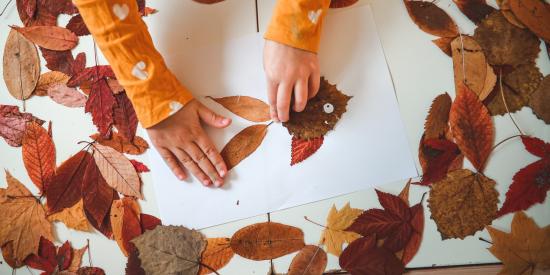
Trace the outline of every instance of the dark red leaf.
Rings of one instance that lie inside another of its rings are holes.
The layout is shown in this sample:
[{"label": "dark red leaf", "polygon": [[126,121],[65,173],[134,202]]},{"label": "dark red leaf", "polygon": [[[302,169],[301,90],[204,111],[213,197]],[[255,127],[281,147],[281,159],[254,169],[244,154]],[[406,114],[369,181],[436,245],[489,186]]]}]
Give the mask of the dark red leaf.
[{"label": "dark red leaf", "polygon": [[59,71],[64,73],[68,75],[73,75],[73,64],[75,61],[72,54],[71,50],[63,51],[56,51],[43,48],[39,47],[42,53],[42,57],[46,60],[46,67],[53,71]]},{"label": "dark red leaf", "polygon": [[402,224],[403,222],[399,217],[381,209],[368,209],[355,219],[351,226],[350,226],[345,230],[355,232],[363,236],[367,236],[375,234],[380,238],[384,238],[395,234],[395,233]]},{"label": "dark red leaf", "polygon": [[422,202],[411,207],[411,215],[412,217],[410,221],[411,226],[413,231],[411,236],[403,251],[401,259],[404,265],[408,264],[414,257],[418,251],[423,237],[424,227],[424,210]]},{"label": "dark red leaf", "polygon": [[[25,26],[55,26],[57,23],[57,15],[54,15],[49,9],[46,0],[17,0],[16,3],[19,16],[21,20]],[[31,5],[34,5],[34,11],[30,17],[28,12],[32,9]]]},{"label": "dark red leaf", "polygon": [[105,271],[100,268],[96,267],[82,267],[78,269],[76,273],[78,275],[105,275]]},{"label": "dark red leaf", "polygon": [[136,160],[130,159],[130,161],[138,173],[149,172],[150,172],[149,168],[144,164]]},{"label": "dark red leaf", "polygon": [[86,68],[77,74],[71,77],[67,84],[67,86],[71,87],[75,87],[81,84],[86,81],[92,82],[97,82],[100,80],[107,78],[116,78],[114,73],[112,70],[111,66],[107,65],[99,65],[95,66]]},{"label": "dark red leaf", "polygon": [[41,236],[39,246],[38,255],[32,254],[25,259],[25,264],[32,268],[36,269],[41,270],[49,274],[54,272],[57,266],[56,255],[56,248],[52,242],[45,238]]},{"label": "dark red leaf", "polygon": [[323,136],[310,139],[309,140],[305,139],[301,139],[293,136],[292,139],[291,163],[291,166],[303,161],[312,155],[320,148],[323,143],[324,138]]},{"label": "dark red leaf", "polygon": [[422,138],[420,148],[422,155],[426,162],[425,168],[423,172],[422,179],[419,185],[429,185],[444,178],[456,158],[460,156],[460,151],[457,145],[454,143],[445,139],[426,139]]},{"label": "dark red leaf", "polygon": [[70,19],[66,26],[66,28],[73,32],[74,33],[78,36],[82,36],[89,35],[90,33],[83,20],[81,15],[77,14]]},{"label": "dark red leaf", "polygon": [[521,136],[521,138],[526,150],[530,153],[536,156],[543,158],[549,158],[550,160],[550,143],[546,143],[542,140],[535,137],[523,136]]},{"label": "dark red leaf", "polygon": [[162,224],[161,220],[154,216],[142,213],[140,215],[140,220],[142,231],[144,232],[147,230],[153,230],[157,226]]},{"label": "dark red leaf", "polygon": [[104,221],[110,210],[113,200],[114,189],[109,186],[101,174],[95,162],[90,162],[87,166],[82,185],[82,191],[83,203],[85,211],[89,213],[88,221],[89,220],[93,219],[93,223],[97,225]]},{"label": "dark red leaf", "polygon": [[494,8],[488,5],[485,0],[453,0],[462,12],[473,22],[477,24],[481,22],[485,18],[495,10]]},{"label": "dark red leaf", "polygon": [[137,250],[135,246],[131,241],[142,234],[141,226],[138,214],[133,211],[130,207],[126,207],[126,209],[123,213],[123,220],[122,233],[121,238],[122,236],[122,242],[126,251],[131,252]]},{"label": "dark red leaf", "polygon": [[379,191],[380,190],[375,190],[377,194],[380,203],[385,210],[392,214],[397,216],[403,220],[409,220],[411,216],[410,210],[406,203],[398,196],[391,194]]},{"label": "dark red leaf", "polygon": [[23,2],[26,2],[25,9],[26,14],[29,18],[33,18],[35,14],[37,7],[37,0],[28,0]]},{"label": "dark red leaf", "polygon": [[113,110],[116,105],[116,101],[105,79],[100,79],[102,80],[97,81],[92,84],[92,88],[88,99],[86,103],[85,110],[86,113],[91,113],[93,122],[97,126],[99,133],[103,136],[109,136],[111,129],[111,127],[114,121],[113,116]]},{"label": "dark red leaf", "polygon": [[70,207],[77,203],[81,199],[82,183],[87,165],[92,161],[92,157],[87,151],[81,151],[76,154],[61,164],[61,166],[57,168],[56,173],[49,184],[45,186],[45,190],[47,201],[47,206],[50,213],[54,213]]},{"label": "dark red leaf", "polygon": [[47,1],[47,6],[52,14],[53,14],[57,17],[59,14],[63,14],[72,15],[78,13],[77,9],[72,2],[72,0],[56,0],[54,1]]},{"label": "dark red leaf", "polygon": [[367,274],[372,275],[404,274],[404,267],[402,262],[396,258],[395,254],[383,248],[376,247],[376,239],[373,237],[364,237],[354,241],[348,245],[341,255],[339,261],[341,267],[353,275],[363,275]]},{"label": "dark red leaf", "polygon": [[136,134],[138,122],[137,116],[133,106],[125,92],[122,92],[115,95],[117,105],[114,109],[114,125],[118,130],[118,131],[125,139],[132,142]]},{"label": "dark red leaf", "polygon": [[72,72],[71,76],[81,73],[85,68],[86,64],[86,56],[84,52],[80,52],[74,59],[74,61],[72,64]]},{"label": "dark red leaf", "polygon": [[70,243],[67,241],[58,249],[56,257],[56,261],[60,271],[67,270],[71,263],[73,255],[72,252],[73,252]]},{"label": "dark red leaf", "polygon": [[[99,231],[105,236],[110,239],[114,238],[113,237],[113,234],[112,227],[110,219],[110,210],[111,205],[109,205],[109,209],[104,219],[101,223],[96,222],[91,216],[91,214],[87,211],[89,210],[84,209],[85,214],[88,220],[93,227]],[[117,192],[113,192],[113,194],[112,201],[120,199],[119,198],[119,196]]]},{"label": "dark red leaf", "polygon": [[145,275],[145,272],[141,266],[141,261],[139,257],[139,252],[136,248],[136,250],[130,252],[128,258],[127,264],[125,269],[126,275]]}]

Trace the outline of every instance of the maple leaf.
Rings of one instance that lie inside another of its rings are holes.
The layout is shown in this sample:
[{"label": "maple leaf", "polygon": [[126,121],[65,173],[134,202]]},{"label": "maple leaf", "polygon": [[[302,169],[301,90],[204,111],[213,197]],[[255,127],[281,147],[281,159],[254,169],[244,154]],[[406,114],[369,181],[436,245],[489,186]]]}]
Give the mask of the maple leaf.
[{"label": "maple leaf", "polygon": [[11,25],[10,27],[20,33],[26,38],[34,43],[39,46],[46,49],[60,51],[73,49],[78,43],[78,37],[72,32],[68,29],[56,26],[40,26],[20,27]]},{"label": "maple leaf", "polygon": [[485,0],[453,0],[462,12],[472,21],[477,24],[481,22],[481,21],[495,10],[495,9],[487,4]]},{"label": "maple leaf", "polygon": [[26,39],[15,30],[11,30],[4,47],[3,62],[3,78],[9,93],[15,98],[21,100],[29,98],[32,94],[38,82],[40,71],[40,60],[34,44]]},{"label": "maple leaf", "polygon": [[[222,268],[229,263],[234,255],[234,253],[230,245],[230,238],[208,238],[206,247],[201,256],[201,263],[204,265],[201,265],[198,274],[201,275],[209,274]],[[204,267],[208,266],[209,268]]]},{"label": "maple leaf", "polygon": [[230,245],[235,253],[245,258],[253,260],[267,260],[280,257],[302,249],[305,245],[303,232],[301,229],[291,226],[273,222],[265,222],[251,225],[242,228],[232,235]]},{"label": "maple leaf", "polygon": [[148,143],[142,138],[136,135],[131,141],[117,132],[113,132],[110,138],[104,138],[98,133],[90,136],[90,138],[105,146],[110,147],[121,153],[123,153],[135,155],[139,155],[144,153],[149,147]]},{"label": "maple leaf", "polygon": [[269,111],[269,105],[259,99],[247,96],[231,96],[227,97],[216,98],[212,97],[208,97],[224,107],[233,113],[247,120],[254,122],[265,122],[271,119]]},{"label": "maple leaf", "polygon": [[150,169],[144,164],[136,160],[132,159],[130,159],[130,161],[136,170],[136,172],[141,173],[150,172]]},{"label": "maple leaf", "polygon": [[313,245],[306,245],[293,259],[291,263],[289,268],[288,275],[319,274],[323,274],[326,268],[327,264],[327,255],[321,247]]},{"label": "maple leaf", "polygon": [[326,227],[323,231],[320,242],[321,245],[325,245],[328,253],[338,256],[341,254],[343,244],[352,242],[361,236],[355,232],[345,231],[364,210],[351,208],[349,202],[339,210],[333,205],[328,214],[326,221]]},{"label": "maple leaf", "polygon": [[504,266],[498,274],[534,274],[538,271],[548,271],[550,268],[550,237],[550,226],[546,226],[541,228],[529,217],[523,212],[517,212],[512,221],[510,233],[506,233],[489,226],[487,228],[492,240],[492,246],[488,249],[493,255],[503,262]]},{"label": "maple leaf", "polygon": [[422,138],[420,143],[419,154],[420,161],[423,165],[422,166],[423,173],[421,182],[417,184],[424,185],[429,185],[444,178],[454,162],[461,155],[457,145],[454,143],[445,139],[426,139]]},{"label": "maple leaf", "polygon": [[7,189],[0,188],[0,222],[0,246],[11,242],[13,258],[17,264],[21,263],[29,254],[38,253],[39,241],[42,235],[45,239],[53,240],[52,228],[51,224],[47,221],[45,211],[42,205],[35,199],[27,188],[6,170],[6,180],[8,184]]},{"label": "maple leaf", "polygon": [[196,274],[199,270],[200,260],[201,254],[206,245],[203,235],[197,231],[188,229],[181,226],[157,226],[155,229],[147,231],[143,234],[132,241],[138,249],[142,267],[146,274],[156,275],[171,274]]},{"label": "maple leaf", "polygon": [[303,139],[292,137],[291,163],[291,167],[292,166],[299,163],[303,161],[312,155],[320,148],[323,143],[324,137],[323,136],[314,138],[307,140],[308,139]]},{"label": "maple leaf", "polygon": [[377,242],[376,237],[371,236],[369,237],[363,237],[350,243],[342,253],[339,259],[339,263],[342,268],[354,275],[361,275],[365,274],[374,275],[403,274],[404,272],[404,268],[403,264],[394,254],[387,250],[376,245]]},{"label": "maple leaf", "polygon": [[77,14],[70,19],[66,26],[66,28],[74,33],[78,36],[82,36],[89,35],[90,33],[83,20],[81,15]]},{"label": "maple leaf", "polygon": [[32,121],[41,125],[45,122],[41,120],[28,113],[23,113],[19,112],[19,108],[17,106],[7,105],[0,105],[0,136],[2,136],[10,146],[17,147],[22,145],[22,143],[27,123]]},{"label": "maple leaf", "polygon": [[85,113],[91,113],[94,125],[96,125],[100,134],[107,137],[111,130],[111,127],[114,121],[113,116],[113,109],[116,105],[116,100],[111,91],[107,83],[104,79],[101,79],[92,83],[92,89],[89,97],[86,103],[85,108]]},{"label": "maple leaf", "polygon": [[547,193],[550,189],[550,143],[546,143],[539,139],[534,137],[522,136],[522,141],[527,151],[534,155],[543,158],[533,163],[532,163],[521,169],[514,175],[513,180],[506,195],[506,199],[502,206],[498,212],[498,217],[513,212],[529,209],[533,205],[537,203],[543,203],[547,197]]},{"label": "maple leaf", "polygon": [[445,11],[438,7],[433,2],[418,1],[404,0],[404,3],[409,15],[415,24],[422,30],[433,35],[443,37],[455,37],[459,34],[457,25]]},{"label": "maple leaf", "polygon": [[24,165],[31,180],[38,188],[42,192],[43,188],[54,175],[56,166],[55,159],[55,146],[51,137],[45,129],[36,122],[31,122],[27,124],[22,144],[22,153]]},{"label": "maple leaf", "polygon": [[66,208],[61,211],[48,216],[48,220],[52,222],[58,221],[63,223],[69,228],[81,231],[87,232],[91,231],[90,225],[85,215],[84,210],[83,201],[81,200],[70,208]]},{"label": "maple leaf", "polygon": [[114,125],[118,130],[118,131],[125,139],[132,142],[135,137],[138,123],[137,115],[133,106],[125,92],[122,92],[115,95],[115,97],[117,104],[114,110],[114,116],[113,114],[114,121]]},{"label": "maple leaf", "polygon": [[101,224],[110,211],[111,206],[113,201],[114,191],[106,182],[104,178],[100,174],[99,170],[95,162],[91,162],[87,165],[82,182],[82,195],[85,212],[88,212],[91,219],[92,224]]},{"label": "maple leaf", "polygon": [[264,124],[260,124],[256,125],[250,126],[240,132],[236,135],[225,145],[220,154],[224,160],[227,166],[227,169],[230,170],[236,166],[256,150],[262,142],[267,132],[268,125]]},{"label": "maple leaf", "polygon": [[42,237],[40,240],[38,253],[30,255],[25,261],[25,264],[32,268],[44,271],[42,274],[57,274],[57,272],[64,271],[68,270],[70,266],[73,261],[73,250],[69,242],[67,240],[61,247],[57,248],[51,241]]},{"label": "maple leaf", "polygon": [[129,241],[142,234],[142,232],[139,217],[140,212],[139,206],[136,200],[132,198],[123,198],[123,199],[114,201],[111,208],[110,217],[113,231],[113,235],[116,241],[124,255],[127,256],[135,249],[134,244]]}]

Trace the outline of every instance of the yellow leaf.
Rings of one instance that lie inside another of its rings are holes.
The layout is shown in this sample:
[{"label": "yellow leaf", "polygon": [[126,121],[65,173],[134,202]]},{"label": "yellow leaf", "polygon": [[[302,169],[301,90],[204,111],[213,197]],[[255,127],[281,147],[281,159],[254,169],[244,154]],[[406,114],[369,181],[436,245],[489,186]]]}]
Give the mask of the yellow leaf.
[{"label": "yellow leaf", "polygon": [[325,245],[328,253],[338,256],[342,253],[342,247],[343,243],[349,243],[359,238],[359,234],[352,232],[343,231],[350,226],[353,222],[364,210],[351,208],[349,202],[342,208],[339,212],[334,205],[332,207],[327,217],[327,222],[326,227],[322,234],[320,243]]},{"label": "yellow leaf", "polygon": [[78,203],[71,207],[63,209],[63,210],[47,217],[50,222],[61,222],[65,224],[69,228],[81,231],[89,232],[91,228],[90,229],[89,223],[85,215],[83,205],[83,200],[81,199]]}]

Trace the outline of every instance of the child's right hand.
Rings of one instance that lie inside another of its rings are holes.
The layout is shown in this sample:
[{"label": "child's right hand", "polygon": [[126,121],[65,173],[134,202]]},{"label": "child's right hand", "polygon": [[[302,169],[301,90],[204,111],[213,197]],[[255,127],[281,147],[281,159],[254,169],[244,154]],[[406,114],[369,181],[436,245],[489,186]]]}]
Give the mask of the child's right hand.
[{"label": "child's right hand", "polygon": [[215,113],[203,105],[198,100],[193,99],[177,112],[159,123],[147,129],[148,134],[159,153],[175,175],[181,180],[186,179],[188,175],[183,168],[190,172],[207,187],[213,183],[218,187],[223,185],[225,175],[227,174],[227,168],[223,160],[215,146],[202,128],[201,121],[211,126],[218,128],[224,128],[231,124],[231,120]]}]

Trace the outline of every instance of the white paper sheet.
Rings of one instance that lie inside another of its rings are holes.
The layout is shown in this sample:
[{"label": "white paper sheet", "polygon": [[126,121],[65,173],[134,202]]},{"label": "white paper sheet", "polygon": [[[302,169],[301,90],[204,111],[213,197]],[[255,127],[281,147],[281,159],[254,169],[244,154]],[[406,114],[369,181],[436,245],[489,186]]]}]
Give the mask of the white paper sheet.
[{"label": "white paper sheet", "polygon": [[[401,120],[393,87],[370,9],[368,5],[330,13],[326,19],[320,54],[322,73],[331,83],[336,83],[339,90],[353,97],[349,102],[347,111],[334,129],[325,136],[324,144],[313,156],[298,165],[290,167],[291,137],[281,124],[272,124],[260,148],[232,170],[224,188],[219,189],[203,187],[198,181],[180,182],[174,177],[155,150],[149,150],[150,164],[155,184],[155,190],[163,223],[182,225],[195,228],[202,228],[320,200],[403,179],[417,176]],[[239,118],[202,96],[247,95],[266,100],[265,83],[262,66],[262,52],[263,40],[260,34],[251,34],[235,38],[222,39],[221,43],[206,45],[185,46],[185,54],[179,52],[164,52],[167,60],[179,59],[176,74],[206,105],[234,120],[233,124],[225,130],[208,129],[209,133],[220,150],[237,132],[254,123]],[[221,40],[217,36],[213,41]]]}]

